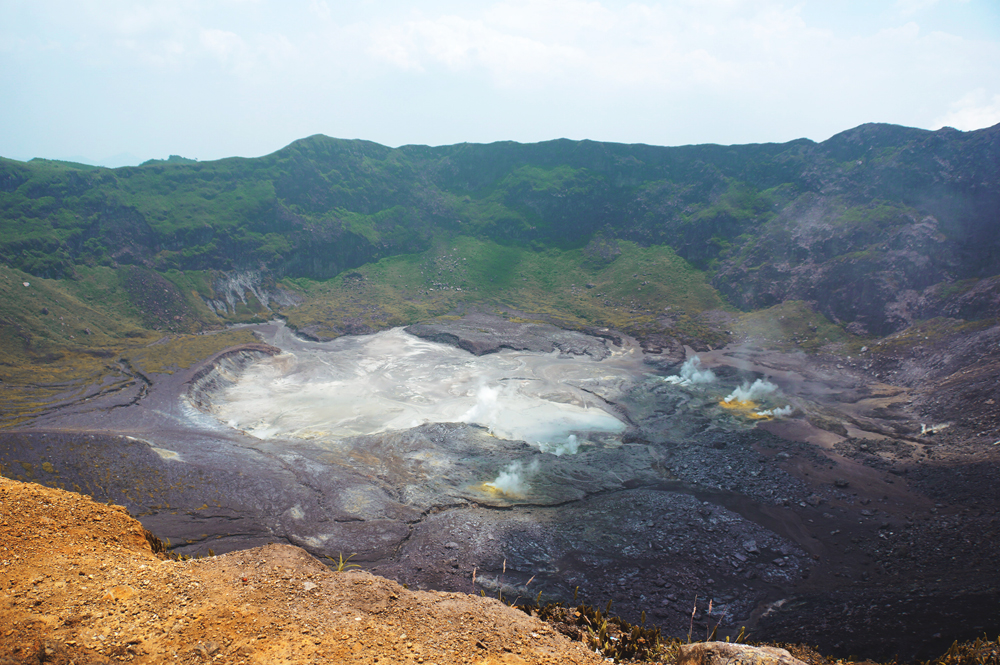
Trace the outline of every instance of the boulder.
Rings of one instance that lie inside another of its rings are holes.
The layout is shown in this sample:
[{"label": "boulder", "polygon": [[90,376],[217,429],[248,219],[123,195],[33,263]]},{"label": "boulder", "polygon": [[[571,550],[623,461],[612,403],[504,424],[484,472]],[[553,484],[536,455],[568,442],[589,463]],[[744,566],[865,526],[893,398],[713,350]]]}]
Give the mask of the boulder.
[{"label": "boulder", "polygon": [[724,642],[705,642],[681,646],[678,658],[677,665],[806,665],[803,662],[793,657],[787,650],[773,647],[755,647],[747,645]]}]

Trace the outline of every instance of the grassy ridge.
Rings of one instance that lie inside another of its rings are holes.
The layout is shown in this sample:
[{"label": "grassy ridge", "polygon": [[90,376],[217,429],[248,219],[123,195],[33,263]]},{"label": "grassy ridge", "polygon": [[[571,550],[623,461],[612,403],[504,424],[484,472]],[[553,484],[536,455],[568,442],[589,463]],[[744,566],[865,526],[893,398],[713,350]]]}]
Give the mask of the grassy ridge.
[{"label": "grassy ridge", "polygon": [[[286,281],[286,286],[305,295],[305,304],[282,311],[292,325],[333,335],[343,331],[348,320],[373,328],[406,324],[474,306],[498,312],[514,310],[573,329],[599,324],[628,331],[655,327],[681,337],[712,336],[712,332],[693,318],[704,311],[727,308],[705,277],[667,247],[644,248],[628,242],[615,243],[619,253],[609,262],[596,264],[584,249],[549,249],[539,252],[463,236],[438,242],[427,252],[386,258],[322,283],[303,279]],[[661,323],[665,309],[671,313],[671,323]]]},{"label": "grassy ridge", "polygon": [[37,278],[15,269],[0,267],[0,321],[8,341],[0,350],[0,363],[25,354],[42,359],[58,347],[72,346],[84,349],[98,349],[112,345],[127,337],[143,337],[146,333],[138,319],[138,314],[128,301],[118,283],[118,275],[110,269],[86,270],[78,280],[49,280]]},{"label": "grassy ridge", "polygon": [[[829,223],[844,240],[817,249],[826,257],[858,250],[855,233],[881,235],[904,214],[915,218],[935,213],[950,241],[963,243],[979,232],[1000,198],[994,188],[968,189],[963,183],[995,169],[996,155],[984,149],[992,131],[939,133],[869,124],[817,144],[808,141],[744,146],[687,146],[675,148],[565,140],[526,145],[509,143],[392,149],[369,142],[310,136],[260,159],[233,158],[201,163],[173,159],[120,169],[91,168],[43,159],[25,163],[0,158],[0,261],[40,277],[72,276],[75,265],[142,264],[157,270],[266,268],[279,276],[324,279],[386,256],[425,251],[439,234],[459,234],[537,249],[583,247],[598,233],[647,245],[666,244],[699,269],[746,252],[746,244],[785,212],[801,209],[809,199],[834,196],[842,210],[828,210]],[[1000,267],[973,242],[962,270],[993,275]]]},{"label": "grassy ridge", "polygon": [[786,351],[802,350],[811,353],[838,347],[845,352],[857,352],[867,341],[851,334],[822,315],[815,312],[803,301],[787,301],[773,307],[744,314],[732,325],[733,332],[739,337],[760,346]]}]

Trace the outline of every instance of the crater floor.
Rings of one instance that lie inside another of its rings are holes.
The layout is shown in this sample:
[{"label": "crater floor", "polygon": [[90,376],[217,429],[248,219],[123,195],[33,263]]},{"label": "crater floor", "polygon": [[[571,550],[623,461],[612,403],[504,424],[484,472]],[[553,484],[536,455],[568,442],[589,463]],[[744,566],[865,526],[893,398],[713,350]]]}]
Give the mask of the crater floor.
[{"label": "crater floor", "polygon": [[[71,404],[17,431],[0,432],[2,474],[81,491],[125,505],[151,530],[183,553],[223,552],[280,540],[300,545],[318,556],[349,556],[370,571],[419,588],[569,600],[575,596],[597,606],[612,600],[619,613],[636,622],[642,611],[667,633],[686,634],[695,602],[697,631],[720,623],[720,635],[748,625],[760,639],[807,641],[832,652],[925,658],[942,652],[952,640],[994,630],[997,572],[987,556],[997,532],[998,498],[989,492],[958,501],[961,488],[996,482],[996,450],[962,448],[945,430],[925,435],[907,408],[907,392],[813,357],[739,347],[700,354],[704,381],[686,381],[681,356],[652,356],[629,338],[606,331],[587,336],[534,324],[492,323],[479,315],[461,320],[322,343],[298,339],[279,323],[254,327],[263,344],[221,353],[192,370],[152,376],[141,398],[122,392]],[[755,381],[771,388],[750,396]],[[785,418],[761,415],[778,408]]]}]

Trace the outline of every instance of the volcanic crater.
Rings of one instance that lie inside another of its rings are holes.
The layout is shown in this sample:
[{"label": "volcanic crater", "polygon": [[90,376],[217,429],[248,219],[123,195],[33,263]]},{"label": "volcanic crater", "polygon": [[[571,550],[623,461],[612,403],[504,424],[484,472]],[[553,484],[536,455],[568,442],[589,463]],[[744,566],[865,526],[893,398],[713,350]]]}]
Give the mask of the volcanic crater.
[{"label": "volcanic crater", "polygon": [[251,326],[260,343],[226,350],[187,370],[148,376],[140,388],[95,396],[54,410],[23,429],[3,431],[5,475],[40,480],[123,505],[180,554],[220,553],[275,541],[294,543],[321,557],[350,556],[365,569],[413,587],[546,600],[613,602],[618,613],[635,622],[642,613],[667,633],[687,634],[694,606],[697,631],[719,624],[720,634],[734,634],[746,625],[758,639],[808,641],[832,652],[911,658],[935,656],[954,640],[995,629],[996,572],[987,556],[997,529],[997,498],[978,489],[996,481],[995,447],[955,453],[946,428],[915,422],[906,390],[885,386],[864,372],[812,356],[735,346],[696,353],[689,348],[650,354],[638,340],[611,330],[576,332],[477,313],[369,335],[320,342],[298,337],[280,321]]}]

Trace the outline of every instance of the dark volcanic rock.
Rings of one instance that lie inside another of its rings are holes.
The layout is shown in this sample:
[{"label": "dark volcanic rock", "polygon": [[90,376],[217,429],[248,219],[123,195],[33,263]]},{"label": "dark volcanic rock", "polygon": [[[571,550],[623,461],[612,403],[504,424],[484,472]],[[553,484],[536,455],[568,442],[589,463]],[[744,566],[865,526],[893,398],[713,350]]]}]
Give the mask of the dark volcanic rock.
[{"label": "dark volcanic rock", "polygon": [[[996,630],[997,571],[992,555],[1000,521],[995,438],[963,436],[971,422],[905,438],[885,434],[895,422],[913,429],[919,403],[901,388],[858,384],[855,372],[810,356],[722,348],[701,356],[718,380],[686,388],[638,370],[632,382],[587,385],[630,424],[626,436],[585,440],[576,455],[550,455],[521,441],[498,439],[480,426],[440,423],[328,441],[287,438],[257,439],[230,428],[198,410],[248,364],[275,352],[274,347],[252,345],[222,353],[198,367],[148,377],[148,393],[107,392],[55,408],[30,430],[0,432],[0,474],[83,491],[125,505],[179,553],[219,552],[269,541],[294,542],[320,557],[357,554],[351,561],[412,586],[502,595],[505,600],[537,598],[602,605],[613,599],[615,612],[635,622],[645,615],[668,635],[687,635],[695,601],[697,634],[721,621],[720,635],[734,635],[745,625],[759,639],[809,642],[828,652],[923,660],[941,653],[949,642]],[[506,322],[476,315],[419,329],[494,350],[506,346],[585,354],[611,351],[609,340],[560,331],[546,340],[547,326]],[[976,404],[998,402],[991,354],[979,375],[965,370],[978,345],[996,346],[998,332],[990,327],[913,367],[900,359],[892,370],[945,387],[961,376]],[[804,417],[757,422],[723,407],[722,399],[743,381],[767,377],[784,392],[771,406],[793,403]],[[512,467],[526,475],[517,495],[504,495],[488,485]],[[850,423],[842,434],[811,422]]]}]

